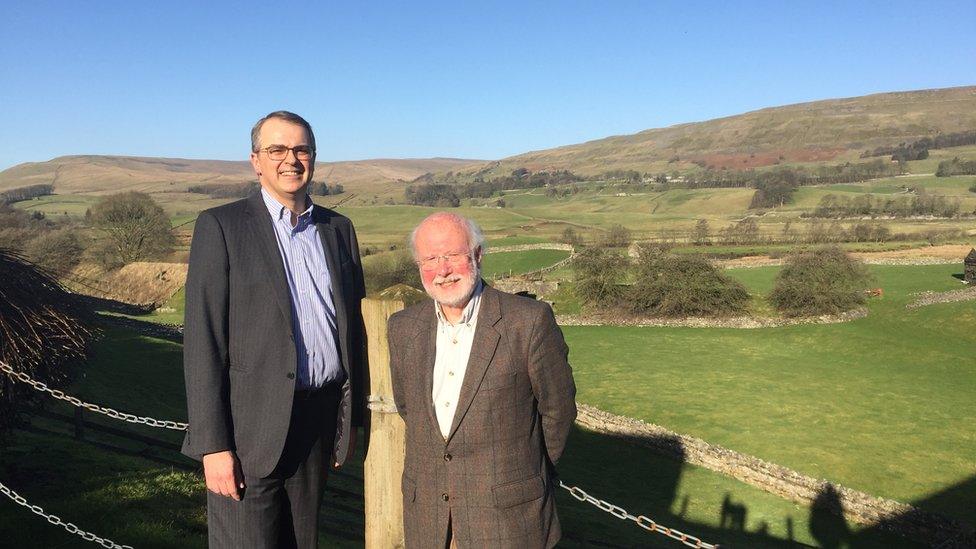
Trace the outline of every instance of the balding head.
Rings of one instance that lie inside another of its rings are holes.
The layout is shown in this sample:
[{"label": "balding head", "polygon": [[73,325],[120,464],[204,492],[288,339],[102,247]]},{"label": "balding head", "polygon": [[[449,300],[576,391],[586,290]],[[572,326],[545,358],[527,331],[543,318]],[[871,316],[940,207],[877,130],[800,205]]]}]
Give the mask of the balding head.
[{"label": "balding head", "polygon": [[427,217],[412,230],[410,237],[410,246],[414,259],[418,260],[417,242],[419,234],[440,233],[444,231],[459,231],[465,234],[468,251],[473,254],[477,251],[478,261],[486,248],[485,240],[481,230],[475,222],[460,215],[449,212],[437,212]]}]

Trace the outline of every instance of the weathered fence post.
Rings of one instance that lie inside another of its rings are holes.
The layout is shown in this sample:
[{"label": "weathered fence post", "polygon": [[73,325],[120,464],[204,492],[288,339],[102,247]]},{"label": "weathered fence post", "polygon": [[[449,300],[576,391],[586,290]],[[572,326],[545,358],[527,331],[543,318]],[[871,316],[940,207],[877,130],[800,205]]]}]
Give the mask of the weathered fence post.
[{"label": "weathered fence post", "polygon": [[397,285],[363,301],[362,308],[368,341],[369,379],[369,443],[364,466],[365,521],[365,544],[367,548],[402,548],[404,544],[402,517],[402,498],[400,486],[404,459],[404,425],[396,410],[393,399],[389,365],[389,352],[387,342],[387,320],[391,315],[424,296],[420,291],[404,285]]}]

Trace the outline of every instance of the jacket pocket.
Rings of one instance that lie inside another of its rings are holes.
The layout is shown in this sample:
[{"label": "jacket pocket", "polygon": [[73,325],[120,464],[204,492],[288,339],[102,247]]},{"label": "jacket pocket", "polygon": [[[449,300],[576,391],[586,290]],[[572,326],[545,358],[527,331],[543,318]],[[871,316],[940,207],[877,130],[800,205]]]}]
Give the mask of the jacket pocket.
[{"label": "jacket pocket", "polygon": [[490,375],[485,377],[485,385],[488,390],[496,390],[505,389],[516,384],[517,380],[517,372],[510,372],[498,375]]},{"label": "jacket pocket", "polygon": [[413,503],[416,499],[416,483],[405,475],[402,475],[401,487],[404,500],[404,503]]},{"label": "jacket pocket", "polygon": [[541,475],[537,475],[527,479],[498,485],[492,488],[496,508],[503,509],[511,507],[541,498],[545,494],[545,489]]}]

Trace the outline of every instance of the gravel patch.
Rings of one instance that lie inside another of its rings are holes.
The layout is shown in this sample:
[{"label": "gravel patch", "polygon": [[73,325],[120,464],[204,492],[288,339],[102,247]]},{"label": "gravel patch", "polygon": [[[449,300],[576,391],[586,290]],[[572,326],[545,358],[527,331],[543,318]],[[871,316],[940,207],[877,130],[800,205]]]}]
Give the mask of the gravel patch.
[{"label": "gravel patch", "polygon": [[851,311],[835,315],[824,315],[812,317],[791,318],[773,317],[734,317],[722,318],[692,317],[673,319],[663,318],[627,317],[592,314],[576,315],[556,315],[557,323],[562,326],[612,326],[720,328],[750,329],[767,328],[807,324],[833,324],[847,322],[866,317],[868,313],[867,308],[858,308]]},{"label": "gravel patch", "polygon": [[912,309],[935,304],[972,300],[976,300],[976,287],[969,287],[964,289],[941,292],[935,292],[929,291],[913,294],[918,296],[916,300],[908,304],[906,307]]}]

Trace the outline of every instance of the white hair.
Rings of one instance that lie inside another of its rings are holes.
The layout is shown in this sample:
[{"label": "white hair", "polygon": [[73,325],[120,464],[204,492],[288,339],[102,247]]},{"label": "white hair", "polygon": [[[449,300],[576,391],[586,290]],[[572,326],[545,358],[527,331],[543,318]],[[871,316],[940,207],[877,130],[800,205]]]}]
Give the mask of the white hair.
[{"label": "white hair", "polygon": [[481,229],[473,220],[450,212],[437,212],[432,214],[419,223],[410,233],[409,240],[412,256],[417,260],[416,243],[417,233],[422,226],[429,221],[442,218],[451,221],[465,229],[470,252],[480,249],[483,254],[486,249],[486,241]]}]

